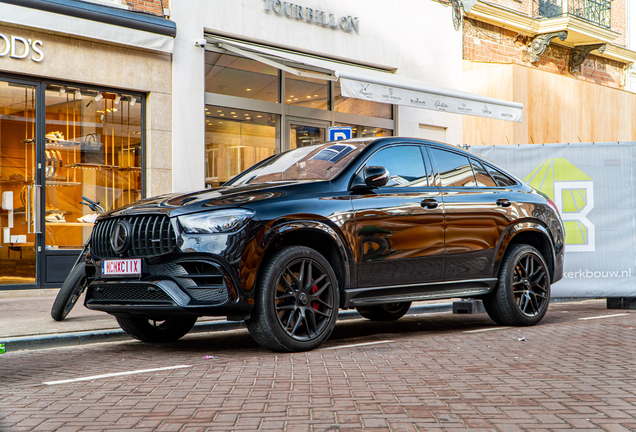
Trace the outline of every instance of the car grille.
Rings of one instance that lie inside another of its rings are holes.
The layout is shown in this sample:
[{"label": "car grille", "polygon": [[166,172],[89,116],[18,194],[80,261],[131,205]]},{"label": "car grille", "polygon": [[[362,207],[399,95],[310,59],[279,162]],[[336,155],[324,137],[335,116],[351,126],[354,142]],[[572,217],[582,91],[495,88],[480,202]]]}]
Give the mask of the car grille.
[{"label": "car grille", "polygon": [[[93,230],[91,242],[91,255],[98,258],[141,257],[151,257],[168,253],[172,251],[176,245],[176,235],[169,218],[163,215],[137,215],[101,220],[97,222]],[[116,223],[121,220],[126,220],[132,227],[130,248],[122,254],[117,254],[113,249],[110,242],[110,237]]]},{"label": "car grille", "polygon": [[103,302],[104,301],[124,301],[145,302],[149,301],[153,302],[170,303],[172,302],[171,298],[161,289],[153,287],[141,286],[137,287],[133,286],[124,286],[120,287],[98,287],[93,290],[91,300]]}]

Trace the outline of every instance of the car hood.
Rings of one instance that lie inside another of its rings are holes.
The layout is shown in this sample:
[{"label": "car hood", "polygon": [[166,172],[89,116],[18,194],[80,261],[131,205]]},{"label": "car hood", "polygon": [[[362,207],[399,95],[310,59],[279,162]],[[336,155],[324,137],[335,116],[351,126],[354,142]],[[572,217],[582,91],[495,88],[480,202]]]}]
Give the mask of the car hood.
[{"label": "car hood", "polygon": [[273,182],[250,185],[222,187],[186,193],[176,193],[160,195],[135,202],[105,213],[98,218],[112,217],[145,213],[161,213],[174,216],[208,210],[212,207],[239,207],[251,203],[268,199],[301,194],[316,193],[323,191],[331,191],[330,183],[326,181],[286,181],[284,182]]}]

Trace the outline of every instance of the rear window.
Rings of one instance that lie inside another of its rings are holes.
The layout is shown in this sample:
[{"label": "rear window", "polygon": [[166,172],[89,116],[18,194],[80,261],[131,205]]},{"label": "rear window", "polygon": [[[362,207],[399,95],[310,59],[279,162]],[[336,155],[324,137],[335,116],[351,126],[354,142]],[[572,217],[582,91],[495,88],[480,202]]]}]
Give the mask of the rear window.
[{"label": "rear window", "polygon": [[487,165],[484,165],[488,171],[499,187],[513,186],[518,184],[518,182],[510,177],[495,169]]}]

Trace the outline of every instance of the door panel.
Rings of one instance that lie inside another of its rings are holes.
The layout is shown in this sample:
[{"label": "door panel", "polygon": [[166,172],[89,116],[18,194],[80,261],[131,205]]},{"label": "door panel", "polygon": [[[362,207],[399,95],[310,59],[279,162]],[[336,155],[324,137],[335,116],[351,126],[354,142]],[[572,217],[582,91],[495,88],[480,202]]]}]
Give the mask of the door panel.
[{"label": "door panel", "polygon": [[511,207],[500,205],[496,202],[500,199],[513,200],[512,193],[506,189],[493,187],[494,183],[482,169],[478,169],[475,177],[471,160],[465,156],[439,149],[431,148],[431,154],[439,172],[439,184],[445,206],[445,234],[446,258],[445,281],[452,281],[493,277],[494,252],[499,238],[511,221]]},{"label": "door panel", "polygon": [[444,276],[444,218],[442,206],[433,209],[423,208],[420,202],[426,199],[434,199],[441,203],[441,194],[435,190],[404,188],[387,188],[391,191],[382,190],[367,194],[352,197],[352,202],[355,212],[356,242],[358,269],[358,287],[367,287],[402,285],[442,281]]},{"label": "door panel", "polygon": [[[352,194],[352,204],[355,212],[356,240],[356,260],[359,264],[358,271],[358,287],[369,287],[405,285],[442,281],[444,276],[444,222],[443,205],[440,192],[436,187],[429,187],[430,169],[425,169],[421,148],[417,146],[402,145],[386,148],[376,153],[366,162],[365,166],[384,166],[389,172],[390,180],[387,186],[375,190]],[[363,177],[363,169],[358,175]]]},{"label": "door panel", "polygon": [[0,209],[0,285],[36,284],[36,263],[37,235],[39,231],[40,187],[37,183],[36,166],[36,100],[37,90],[36,86],[0,81],[0,194],[2,205]]}]

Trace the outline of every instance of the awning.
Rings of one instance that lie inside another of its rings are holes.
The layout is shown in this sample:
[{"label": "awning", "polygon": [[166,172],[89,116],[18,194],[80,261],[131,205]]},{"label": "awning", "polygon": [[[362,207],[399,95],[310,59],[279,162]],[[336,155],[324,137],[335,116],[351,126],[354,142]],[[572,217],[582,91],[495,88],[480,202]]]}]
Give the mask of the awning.
[{"label": "awning", "polygon": [[[430,86],[422,82],[406,78],[390,73],[340,62],[244,43],[217,37],[209,37],[208,42],[228,51],[269,65],[296,75],[334,81],[340,81],[342,94],[346,97],[457,114],[477,116],[509,121],[523,122],[523,104],[478,95],[446,88]],[[324,74],[297,69],[298,64],[320,69]]]},{"label": "awning", "polygon": [[169,53],[173,52],[176,24],[169,20],[148,14],[119,9],[103,5],[74,0],[0,0],[0,24],[5,23],[77,36],[100,41],[106,41],[118,44],[155,51]]}]

